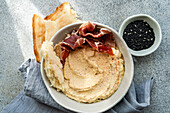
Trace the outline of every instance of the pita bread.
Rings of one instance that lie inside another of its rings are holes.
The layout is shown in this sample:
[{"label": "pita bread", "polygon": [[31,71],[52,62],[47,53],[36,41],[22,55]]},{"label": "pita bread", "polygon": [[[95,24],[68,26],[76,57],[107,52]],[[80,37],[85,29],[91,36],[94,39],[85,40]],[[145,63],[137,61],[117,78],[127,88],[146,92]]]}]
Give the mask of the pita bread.
[{"label": "pita bread", "polygon": [[45,27],[44,20],[39,16],[34,14],[33,17],[33,21],[32,25],[33,29],[33,43],[34,53],[36,57],[36,60],[39,62],[41,59],[39,52],[42,44],[45,40],[45,30],[46,32]]},{"label": "pita bread", "polygon": [[55,12],[44,18],[44,19],[39,16],[34,14],[33,19],[32,28],[33,26],[33,43],[34,53],[36,57],[37,62],[39,62],[41,61],[41,57],[39,52],[41,48],[42,43],[46,40],[48,40],[48,42],[51,38],[58,30],[67,25],[78,21],[76,12],[72,9],[71,8],[70,4],[68,2],[64,2],[64,3],[60,5],[60,6],[56,8]]}]

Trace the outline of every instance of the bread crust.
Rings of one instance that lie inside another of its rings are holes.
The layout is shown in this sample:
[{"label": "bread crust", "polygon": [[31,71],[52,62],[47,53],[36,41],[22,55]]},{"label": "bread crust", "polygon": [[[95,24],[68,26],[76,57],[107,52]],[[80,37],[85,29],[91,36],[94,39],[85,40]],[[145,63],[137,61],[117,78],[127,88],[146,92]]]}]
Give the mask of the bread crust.
[{"label": "bread crust", "polygon": [[70,5],[69,2],[65,2],[63,3],[58,7],[55,9],[57,10],[53,11],[55,12],[45,17],[44,19],[47,20],[55,21],[56,19],[58,14],[62,12],[65,6]]},{"label": "bread crust", "polygon": [[43,19],[39,16],[35,14],[34,13],[32,20],[33,35],[33,46],[34,52],[37,62],[40,62],[41,61],[41,57],[39,52],[41,45],[45,40],[45,24],[43,23]]}]

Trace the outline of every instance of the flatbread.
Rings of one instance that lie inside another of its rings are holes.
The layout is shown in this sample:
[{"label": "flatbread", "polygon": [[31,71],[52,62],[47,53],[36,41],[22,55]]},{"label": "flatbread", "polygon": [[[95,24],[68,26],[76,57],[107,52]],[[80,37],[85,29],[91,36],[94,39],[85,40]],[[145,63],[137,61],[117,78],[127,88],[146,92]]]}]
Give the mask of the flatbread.
[{"label": "flatbread", "polygon": [[78,21],[76,12],[72,9],[71,9],[69,2],[64,2],[64,3],[60,5],[60,6],[56,8],[55,12],[51,14],[50,15],[45,17],[44,19],[39,16],[35,14],[34,13],[32,22],[33,21],[32,25],[33,29],[33,44],[34,52],[37,62],[39,62],[41,61],[41,57],[39,51],[40,53],[41,46],[44,41],[47,40],[49,41],[51,38],[58,30],[67,25]]},{"label": "flatbread", "polygon": [[46,29],[45,28],[44,19],[39,16],[35,14],[33,16],[33,21],[32,25],[33,29],[33,45],[34,53],[36,57],[36,59],[38,62],[41,61],[41,57],[39,53],[42,43],[45,41],[45,35]]},{"label": "flatbread", "polygon": [[54,21],[52,21],[48,20],[50,21],[45,21],[46,32],[45,33],[45,40],[46,40],[50,41],[51,37],[60,29],[58,25],[59,24]]}]

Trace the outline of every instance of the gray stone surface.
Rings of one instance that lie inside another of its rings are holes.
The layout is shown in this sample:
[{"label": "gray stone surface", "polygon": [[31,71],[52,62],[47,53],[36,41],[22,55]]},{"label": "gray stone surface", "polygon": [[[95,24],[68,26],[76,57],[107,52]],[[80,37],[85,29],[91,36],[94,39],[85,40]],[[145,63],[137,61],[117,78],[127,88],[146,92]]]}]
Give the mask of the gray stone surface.
[{"label": "gray stone surface", "polygon": [[[147,108],[142,111],[148,113],[166,113],[170,111],[170,57],[170,31],[169,33],[170,25],[170,0],[105,0],[70,0],[71,5],[77,12],[81,19],[86,20],[96,21],[110,26],[118,31],[119,28],[124,19],[125,19],[129,16],[140,13],[145,13],[150,15],[156,19],[159,23],[162,29],[162,42],[159,48],[153,53],[147,56],[143,57],[134,57],[136,61],[135,64],[135,73],[134,80],[136,84],[140,83],[148,78],[153,76],[155,80],[154,86],[151,95],[151,105]],[[59,2],[55,0],[41,0],[37,1],[31,0],[20,1],[16,0],[0,0],[0,39],[1,37],[0,46],[0,96],[0,110],[14,98],[23,89],[24,79],[20,74],[17,69],[20,64],[25,60],[30,57],[34,57],[33,53],[32,44],[32,15],[35,13],[40,15],[43,17],[49,14],[54,11]]]}]

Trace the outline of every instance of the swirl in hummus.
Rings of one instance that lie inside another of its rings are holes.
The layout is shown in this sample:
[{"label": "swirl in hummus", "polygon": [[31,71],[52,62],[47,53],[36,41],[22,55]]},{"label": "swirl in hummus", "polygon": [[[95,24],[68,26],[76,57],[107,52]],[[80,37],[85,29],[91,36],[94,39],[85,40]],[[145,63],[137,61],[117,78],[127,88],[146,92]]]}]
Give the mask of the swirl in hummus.
[{"label": "swirl in hummus", "polygon": [[[121,82],[124,75],[124,62],[123,57],[120,51],[117,47],[116,45],[112,46],[105,42],[99,43],[102,42],[98,40],[99,45],[102,44],[104,45],[104,48],[107,44],[107,48],[101,49],[98,46],[98,50],[90,43],[85,39],[81,39],[84,40],[82,44],[80,44],[76,47],[73,45],[75,48],[71,48],[67,53],[66,57],[62,59],[61,57],[65,56],[61,53],[65,50],[62,47],[62,43],[57,44],[53,49],[53,43],[51,42],[44,42],[41,49],[41,55],[44,57],[45,61],[44,65],[44,69],[48,78],[51,83],[51,85],[57,89],[57,91],[62,91],[66,96],[79,102],[90,103],[99,101],[107,98],[113,94],[118,88]],[[79,30],[79,39],[83,37],[84,38],[87,33],[82,35],[81,34]],[[95,33],[90,36],[93,37],[92,35],[98,35],[98,37],[100,32],[97,33],[99,34],[95,34]],[[106,32],[104,30],[104,35],[100,36],[100,38],[104,36]],[[86,25],[89,24],[88,22]],[[90,41],[92,41],[91,38]]]}]

